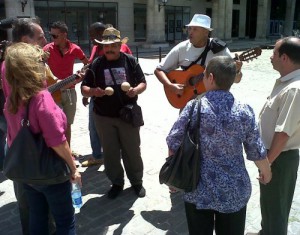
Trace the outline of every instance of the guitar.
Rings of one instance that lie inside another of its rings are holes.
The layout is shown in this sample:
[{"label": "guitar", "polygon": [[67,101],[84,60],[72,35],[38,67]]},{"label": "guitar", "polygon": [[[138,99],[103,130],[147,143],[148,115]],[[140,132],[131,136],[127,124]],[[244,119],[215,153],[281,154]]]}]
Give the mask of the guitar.
[{"label": "guitar", "polygon": [[[203,79],[204,75],[203,73],[205,69],[203,66],[196,64],[190,67],[186,70],[176,70],[170,71],[167,75],[168,79],[173,83],[182,84],[184,85],[184,89],[182,95],[175,94],[175,93],[166,87],[164,87],[165,93],[168,100],[171,105],[175,108],[181,109],[185,106],[188,101],[192,99],[196,95],[198,95],[206,91],[204,86]],[[256,58],[261,55],[262,50],[258,47],[249,49],[233,59],[243,61],[248,61]]]},{"label": "guitar", "polygon": [[[47,80],[47,84],[50,84],[47,88],[50,93],[51,93],[54,100],[57,103],[61,102],[61,93],[60,89],[67,85],[73,83],[77,78],[78,80],[79,76],[78,74],[74,74],[70,76],[58,82],[57,83],[53,76],[47,76],[50,78]],[[89,65],[90,64],[86,64],[81,70],[81,72],[85,72]]]},{"label": "guitar", "polygon": [[[48,91],[51,93],[54,100],[57,103],[61,102],[61,93],[60,89],[65,86],[75,81],[79,76],[76,74],[74,74],[60,81],[60,82],[54,83],[51,85],[47,87]],[[47,83],[49,81],[48,79]],[[53,81],[55,82],[55,80]]]}]

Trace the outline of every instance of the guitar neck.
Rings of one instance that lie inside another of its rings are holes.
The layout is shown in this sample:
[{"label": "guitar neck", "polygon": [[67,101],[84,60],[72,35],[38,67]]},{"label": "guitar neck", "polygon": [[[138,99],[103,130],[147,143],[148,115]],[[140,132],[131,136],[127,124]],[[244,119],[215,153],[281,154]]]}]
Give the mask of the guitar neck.
[{"label": "guitar neck", "polygon": [[70,76],[63,80],[48,87],[48,91],[51,93],[52,93],[62,88],[68,84],[73,82],[77,79],[78,75],[76,74],[74,74]]}]

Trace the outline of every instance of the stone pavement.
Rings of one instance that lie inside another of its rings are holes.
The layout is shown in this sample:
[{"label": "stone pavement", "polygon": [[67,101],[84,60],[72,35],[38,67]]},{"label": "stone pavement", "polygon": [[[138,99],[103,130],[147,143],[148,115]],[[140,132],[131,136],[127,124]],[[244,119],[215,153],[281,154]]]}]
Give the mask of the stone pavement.
[{"label": "stone pavement", "polygon": [[[139,96],[139,103],[143,109],[145,124],[141,129],[141,149],[144,162],[144,185],[146,189],[146,198],[137,198],[131,189],[127,178],[125,178],[125,190],[116,200],[107,199],[106,194],[111,184],[106,177],[103,167],[79,168],[82,173],[83,183],[82,191],[84,204],[80,213],[76,215],[78,235],[116,235],[120,234],[129,235],[188,235],[183,204],[180,193],[170,195],[166,186],[159,184],[158,177],[159,170],[167,155],[167,150],[165,138],[178,115],[178,111],[170,106],[165,96],[161,85],[153,74],[154,69],[158,62],[158,59],[140,59],[140,63],[146,76],[148,84],[147,90]],[[257,59],[249,63],[244,63],[242,81],[238,84],[233,85],[232,92],[236,98],[248,103],[253,107],[256,114],[258,114],[274,83],[274,79],[280,75],[272,69],[269,58],[273,51],[264,49],[262,55]],[[20,235],[20,225],[16,203],[12,187],[12,182],[0,174],[0,235]],[[81,104],[81,95],[78,91],[77,113],[72,131],[72,149],[86,157],[91,153],[88,132],[88,109]],[[259,192],[257,177],[257,170],[254,163],[246,160],[246,164],[253,186],[252,196],[248,204],[245,233],[258,231],[260,227]],[[300,235],[300,184],[298,179],[294,200],[291,211],[289,223],[289,235]],[[76,69],[81,67],[80,63],[76,65]]]}]

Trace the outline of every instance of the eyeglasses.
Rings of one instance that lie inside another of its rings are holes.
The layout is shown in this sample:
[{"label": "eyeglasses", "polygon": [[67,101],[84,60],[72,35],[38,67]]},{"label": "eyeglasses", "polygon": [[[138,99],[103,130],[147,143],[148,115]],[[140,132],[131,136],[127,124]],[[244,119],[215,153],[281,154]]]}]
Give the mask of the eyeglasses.
[{"label": "eyeglasses", "polygon": [[50,35],[53,39],[57,39],[59,35],[51,34]]},{"label": "eyeglasses", "polygon": [[119,39],[121,38],[115,35],[103,35],[102,38],[104,40],[112,40]]}]

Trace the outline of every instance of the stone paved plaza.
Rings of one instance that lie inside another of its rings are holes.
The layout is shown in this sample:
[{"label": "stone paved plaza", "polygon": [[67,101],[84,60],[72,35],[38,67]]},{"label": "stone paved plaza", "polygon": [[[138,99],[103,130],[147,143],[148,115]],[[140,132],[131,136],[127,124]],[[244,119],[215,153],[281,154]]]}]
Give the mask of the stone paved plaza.
[{"label": "stone paved plaza", "polygon": [[[147,90],[140,95],[138,103],[142,106],[144,115],[145,125],[141,129],[141,149],[144,162],[144,185],[147,193],[145,198],[137,198],[126,178],[124,191],[116,200],[110,200],[105,196],[111,184],[106,177],[103,167],[80,168],[83,180],[83,187],[82,191],[84,204],[80,213],[76,215],[78,235],[117,235],[121,234],[128,235],[188,235],[181,193],[170,195],[166,186],[159,184],[158,177],[159,170],[167,155],[167,149],[165,139],[167,134],[178,115],[178,111],[170,106],[164,94],[162,86],[153,74],[154,69],[158,62],[158,59],[140,59],[140,63],[146,76],[148,84]],[[236,98],[251,104],[257,116],[276,79],[279,75],[272,67],[270,63],[271,50],[263,50],[262,55],[254,61],[244,64],[242,81],[238,84],[233,85],[232,92]],[[11,182],[0,173],[0,235],[14,235],[21,234],[17,208]],[[72,149],[84,156],[81,161],[91,153],[88,131],[88,108],[81,105],[81,95],[77,86],[78,95],[77,112],[72,131]],[[257,232],[260,227],[259,189],[257,178],[257,170],[253,162],[245,161],[253,186],[252,195],[247,207],[246,232]],[[298,180],[289,223],[289,235],[300,235],[300,184]],[[76,69],[80,68],[81,64],[76,64]]]}]

